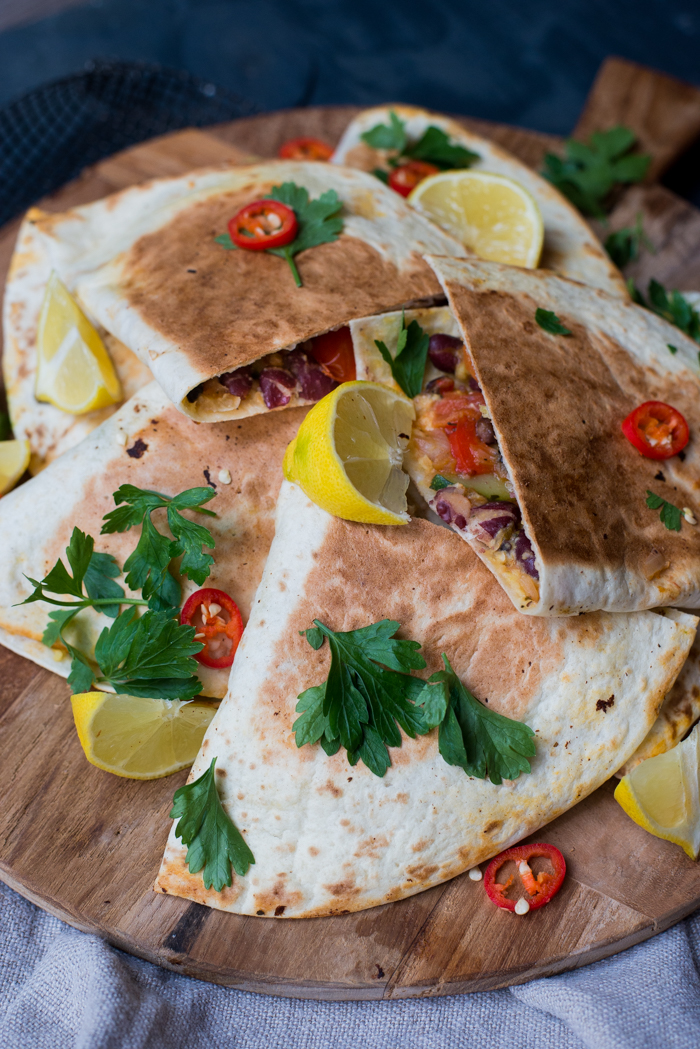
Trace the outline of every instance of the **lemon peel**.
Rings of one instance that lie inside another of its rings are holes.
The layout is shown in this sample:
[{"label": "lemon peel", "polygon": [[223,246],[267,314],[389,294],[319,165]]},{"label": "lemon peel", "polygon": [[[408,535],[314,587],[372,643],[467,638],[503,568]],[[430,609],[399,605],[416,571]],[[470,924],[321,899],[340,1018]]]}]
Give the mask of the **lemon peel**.
[{"label": "lemon peel", "polygon": [[29,441],[24,439],[14,439],[0,442],[0,496],[9,491],[19,480],[29,465],[30,457],[30,448]]}]

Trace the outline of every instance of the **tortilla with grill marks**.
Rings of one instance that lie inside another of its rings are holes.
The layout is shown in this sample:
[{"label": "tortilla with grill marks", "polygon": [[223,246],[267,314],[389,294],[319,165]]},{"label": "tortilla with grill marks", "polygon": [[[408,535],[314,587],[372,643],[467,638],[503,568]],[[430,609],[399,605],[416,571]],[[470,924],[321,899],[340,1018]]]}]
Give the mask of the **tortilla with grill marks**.
[{"label": "tortilla with grill marks", "polygon": [[456,121],[443,115],[408,105],[384,105],[360,112],[348,126],[332,158],[332,162],[371,171],[385,164],[383,151],[375,150],[361,140],[361,135],[379,124],[388,125],[391,110],[405,123],[409,141],[416,142],[430,125],[445,131],[452,143],[462,146],[480,156],[469,169],[505,175],[521,184],[534,197],[542,216],[545,232],[541,266],[624,299],[629,297],[623,278],[582,216],[554,186],[512,154],[493,142],[469,131]]},{"label": "tortilla with grill marks", "polygon": [[[422,257],[426,253],[465,255],[463,245],[409,207],[404,200],[369,174],[318,163],[272,162],[253,166],[200,171],[182,177],[152,181],[38,223],[56,271],[90,314],[143,360],[178,409],[198,421],[213,422],[259,414],[269,409],[257,387],[240,397],[216,379],[315,337],[345,325],[354,317],[442,297],[440,285]],[[228,250],[214,239],[227,233],[227,223],[242,206],[269,194],[274,186],[293,181],[315,199],[334,189],[342,203],[343,232],[337,240],[302,251],[295,260],[304,285],[298,289],[286,260],[264,251]],[[298,390],[287,406],[314,403]],[[269,366],[279,367],[284,360],[275,358]]]},{"label": "tortilla with grill marks", "polygon": [[[298,408],[272,420],[267,415],[241,422],[198,427],[177,412],[157,384],[152,382],[77,446],[66,452],[37,476],[0,499],[0,538],[7,570],[0,575],[0,643],[67,678],[71,661],[54,659],[59,652],[40,643],[52,606],[41,601],[17,607],[33,590],[25,575],[41,580],[60,556],[63,560],[74,525],[95,538],[95,550],[113,554],[121,567],[137,543],[141,528],[100,536],[103,515],[115,507],[112,494],[124,483],[174,496],[185,489],[210,484],[217,494],[207,505],[218,517],[185,513],[209,529],[215,538],[214,564],[204,586],[222,589],[236,601],[246,623],[273,536],[276,499],[282,479],[282,456],[306,412]],[[101,630],[112,622],[93,609],[83,610],[65,630],[66,639],[90,655]],[[197,664],[205,695],[220,699],[226,692],[229,671]],[[183,601],[199,588],[192,580],[181,578]],[[167,530],[164,511],[155,512],[153,519],[159,529]],[[232,480],[227,485],[218,475],[227,469]],[[142,596],[131,592],[119,576],[127,596]]]},{"label": "tortilla with grill marks", "polygon": [[[299,488],[283,481],[278,504],[276,533],[249,621],[233,666],[227,695],[209,728],[189,780],[197,779],[216,757],[217,784],[222,802],[254,854],[256,864],[220,892],[205,889],[201,875],[188,872],[184,848],[172,829],[155,889],[226,911],[272,917],[314,917],[354,911],[408,897],[461,873],[547,823],[596,789],[631,755],[647,733],[692,644],[698,618],[679,614],[677,623],[651,611],[630,615],[599,613],[559,620],[521,616],[469,547],[448,530],[419,519],[397,528],[361,525],[332,518],[309,501]],[[535,730],[537,750],[531,773],[497,786],[446,764],[437,749],[437,730],[390,750],[392,765],[381,779],[360,763],[351,768],[343,750],[329,758],[319,745],[297,748],[292,730],[298,693],[325,680],[329,665],[328,644],[315,652],[300,634],[316,618],[335,630],[351,630],[388,617],[401,623],[400,636],[420,641],[428,666],[421,677],[441,668],[440,653],[446,652],[456,672],[478,699],[503,714],[525,721]]]},{"label": "tortilla with grill marks", "polygon": [[[700,520],[700,373],[697,342],[647,309],[543,271],[528,271],[481,261],[428,258],[443,285],[462,332],[474,375],[480,384],[534,555],[538,576],[539,599],[526,598],[492,561],[488,562],[521,611],[534,615],[574,615],[588,610],[630,611],[661,606],[700,607],[700,528],[682,517],[680,531],[669,530],[646,502],[648,490]],[[643,457],[622,434],[621,423],[636,406],[652,399],[670,403],[686,417],[692,437],[683,454],[661,461]],[[572,335],[551,335],[534,321],[538,307],[555,313]]]}]

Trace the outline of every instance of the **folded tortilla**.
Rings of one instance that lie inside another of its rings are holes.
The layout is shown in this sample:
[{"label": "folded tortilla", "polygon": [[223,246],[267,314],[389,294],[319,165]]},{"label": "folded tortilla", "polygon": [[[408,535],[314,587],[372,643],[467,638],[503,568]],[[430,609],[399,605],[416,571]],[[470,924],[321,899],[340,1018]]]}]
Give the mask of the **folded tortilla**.
[{"label": "folded tortilla", "polygon": [[[56,271],[92,317],[141,357],[176,406],[196,421],[213,422],[239,418],[276,408],[313,403],[319,397],[305,371],[316,363],[304,355],[286,388],[284,376],[266,375],[274,396],[264,396],[258,376],[266,369],[285,369],[284,353],[359,316],[442,297],[441,287],[422,257],[426,253],[465,256],[464,246],[405,204],[403,199],[369,174],[318,163],[274,162],[248,167],[204,170],[181,177],[152,181],[60,215],[48,216],[37,223]],[[228,250],[214,238],[227,234],[227,223],[241,207],[268,194],[274,186],[287,182],[306,188],[312,200],[333,189],[342,202],[343,233],[335,242],[318,245],[295,257],[304,287],[297,288],[286,260],[264,251]],[[253,384],[247,392],[240,389],[241,369],[253,365]]]},{"label": "folded tortilla", "polygon": [[[118,409],[118,404],[77,416],[63,411],[51,404],[37,401],[34,395],[37,365],[37,330],[42,303],[52,267],[46,240],[37,232],[36,224],[49,214],[33,207],[27,214],[20,227],[5,287],[3,326],[4,330],[3,373],[9,412],[15,437],[28,440],[31,452],[30,471],[36,473],[56,457],[78,443]],[[120,341],[97,325],[120,381],[124,400],[128,400],[138,390],[153,379],[149,368]]]},{"label": "folded tortilla", "polygon": [[348,125],[332,158],[332,162],[372,172],[377,167],[386,168],[386,153],[372,148],[362,141],[361,135],[379,124],[388,125],[391,110],[405,123],[409,141],[417,141],[430,125],[443,129],[453,143],[460,145],[479,155],[480,159],[471,166],[472,170],[501,174],[518,182],[533,196],[540,210],[544,224],[545,236],[540,266],[626,299],[628,295],[623,278],[582,216],[552,185],[513,155],[493,142],[467,130],[451,118],[419,108],[405,105],[382,105],[362,112]]},{"label": "folded tortilla", "polygon": [[[216,540],[215,563],[204,586],[224,590],[236,601],[246,622],[274,532],[275,505],[282,478],[282,456],[305,414],[300,408],[272,420],[268,416],[210,427],[196,426],[175,410],[159,386],[153,381],[79,444],[62,455],[37,476],[0,499],[0,541],[5,569],[0,575],[0,643],[65,678],[71,667],[60,646],[50,649],[40,643],[52,606],[42,602],[18,606],[33,590],[26,576],[41,580],[60,556],[66,564],[65,550],[75,525],[95,538],[95,549],[114,555],[121,567],[138,540],[139,528],[120,534],[100,535],[103,515],[114,508],[113,494],[122,483],[173,495],[192,487],[211,485],[217,495],[207,506],[219,516],[188,515],[208,527]],[[112,621],[91,608],[80,613],[65,631],[67,640],[91,654],[100,631]],[[205,694],[219,699],[225,694],[229,670],[197,666]],[[185,577],[181,580],[183,601],[200,587]],[[167,528],[163,511],[153,514],[158,528]],[[128,597],[132,595],[119,576]]]},{"label": "folded tortilla", "polygon": [[[600,613],[559,620],[521,616],[467,545],[447,530],[420,519],[393,529],[335,520],[311,503],[297,487],[284,482],[279,498],[275,536],[251,616],[233,666],[227,695],[209,728],[189,779],[199,778],[216,756],[217,783],[222,803],[251,848],[256,864],[221,892],[205,889],[201,875],[188,873],[185,850],[172,828],[155,889],[224,910],[258,916],[307,917],[340,914],[401,899],[440,883],[481,862],[561,814],[607,780],[644,739],[692,644],[697,618],[680,614],[676,622],[650,611],[631,615]],[[400,621],[400,636],[420,641],[428,666],[422,677],[440,668],[442,651],[479,701],[534,728],[537,750],[531,773],[500,785],[470,777],[438,755],[437,730],[391,749],[392,765],[381,779],[360,763],[351,768],[344,750],[329,758],[319,745],[297,748],[292,730],[298,693],[325,680],[329,666],[328,645],[315,652],[300,634],[316,617],[335,630],[351,630],[388,617]]]},{"label": "folded tortilla", "polygon": [[[697,343],[648,310],[544,271],[529,271],[481,261],[429,258],[442,283],[467,351],[471,373],[480,385],[505,469],[506,502],[492,519],[512,512],[514,530],[496,531],[490,540],[460,487],[435,492],[430,486],[437,472],[433,460],[419,449],[420,412],[405,465],[424,498],[467,541],[495,574],[519,610],[532,615],[559,616],[594,610],[626,611],[665,606],[700,608],[700,527],[692,522],[700,520],[700,377]],[[674,405],[687,419],[692,439],[682,454],[661,462],[643,457],[622,434],[621,423],[635,407],[651,399]],[[369,358],[371,343],[385,330],[392,353],[401,321],[399,316],[365,319],[352,327],[356,339],[361,332],[364,345],[355,351]],[[649,490],[686,513],[679,531],[669,530],[646,502]],[[537,307],[554,312],[573,335],[550,335],[534,321]],[[452,319],[445,313],[434,316],[445,318],[449,334],[455,331]]]}]

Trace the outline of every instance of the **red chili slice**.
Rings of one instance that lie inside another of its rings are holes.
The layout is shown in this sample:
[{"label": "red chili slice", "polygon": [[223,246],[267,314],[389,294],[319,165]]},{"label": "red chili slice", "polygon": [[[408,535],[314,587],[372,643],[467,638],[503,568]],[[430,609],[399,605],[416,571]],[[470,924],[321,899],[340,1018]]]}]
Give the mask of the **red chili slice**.
[{"label": "red chili slice", "polygon": [[197,591],[189,597],[182,609],[180,617],[180,624],[195,626],[195,640],[201,641],[205,647],[193,657],[207,667],[222,668],[231,666],[243,631],[243,622],[239,608],[235,602],[226,592],[213,588],[205,588]]},{"label": "red chili slice", "polygon": [[356,380],[356,366],[354,349],[350,330],[347,326],[314,338],[306,344],[305,348],[329,376],[340,383]]},{"label": "red chili slice", "polygon": [[303,136],[283,142],[278,151],[279,158],[294,160],[328,161],[334,152],[333,147],[321,140],[310,136]]},{"label": "red chili slice", "polygon": [[[526,845],[519,845],[502,852],[491,860],[484,875],[484,886],[489,897],[500,908],[515,911],[517,900],[506,897],[506,890],[515,882],[512,873],[504,883],[496,882],[496,876],[505,863],[512,861],[516,866],[530,910],[538,909],[548,903],[560,889],[566,873],[566,864],[562,853],[554,846],[544,843]],[[530,860],[538,857],[547,859],[552,867],[552,872],[542,871],[535,876],[530,866]]]},{"label": "red chili slice", "polygon": [[455,460],[457,473],[468,476],[475,476],[492,472],[496,458],[496,451],[479,439],[476,432],[477,419],[465,417],[456,422],[447,424],[444,429],[448,437],[451,451]]},{"label": "red chili slice", "polygon": [[388,181],[389,186],[404,197],[408,197],[417,184],[430,175],[437,174],[439,170],[438,166],[422,161],[414,160],[398,166],[391,171]]},{"label": "red chili slice", "polygon": [[271,248],[284,246],[294,241],[298,228],[298,222],[294,211],[279,201],[270,199],[254,201],[241,209],[228,223],[229,233],[233,242],[239,247],[249,250],[265,250]]},{"label": "red chili slice", "polygon": [[632,445],[646,457],[656,460],[668,459],[683,450],[689,441],[689,427],[683,415],[670,405],[659,401],[648,401],[639,406],[630,413],[622,423],[622,431]]}]

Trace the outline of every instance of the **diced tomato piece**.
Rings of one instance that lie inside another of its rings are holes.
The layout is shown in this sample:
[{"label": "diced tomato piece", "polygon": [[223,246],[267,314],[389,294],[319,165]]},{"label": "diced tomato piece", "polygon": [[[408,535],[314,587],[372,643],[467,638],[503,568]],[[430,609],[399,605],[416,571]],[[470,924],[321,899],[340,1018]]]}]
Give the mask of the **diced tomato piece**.
[{"label": "diced tomato piece", "polygon": [[213,588],[206,588],[196,591],[185,603],[180,614],[180,624],[195,626],[195,640],[203,642],[204,648],[193,657],[203,665],[216,668],[225,668],[232,664],[243,630],[242,616],[236,603],[226,592]]},{"label": "diced tomato piece", "polygon": [[444,428],[449,440],[452,454],[455,460],[457,473],[469,476],[492,473],[496,457],[496,450],[481,442],[476,433],[476,418],[463,417],[456,423],[450,423]]},{"label": "diced tomato piece", "polygon": [[622,429],[625,436],[643,456],[656,460],[664,460],[676,455],[685,448],[689,440],[689,427],[683,415],[670,405],[659,401],[648,401],[639,406],[630,413],[622,423]]},{"label": "diced tomato piece", "polygon": [[346,326],[311,339],[304,347],[331,378],[341,383],[356,380],[356,366],[353,342],[349,327]]},{"label": "diced tomato piece", "polygon": [[285,142],[279,147],[278,156],[283,159],[298,160],[328,161],[333,153],[333,147],[320,139],[308,136],[302,136]]},{"label": "diced tomato piece", "polygon": [[[491,860],[484,876],[484,887],[490,899],[500,908],[516,911],[516,901],[506,896],[506,891],[514,882],[513,874],[503,883],[496,881],[496,877],[502,867],[510,860],[514,863],[518,875],[527,894],[526,898],[529,904],[529,910],[537,909],[547,904],[560,889],[566,873],[566,863],[562,854],[555,846],[544,843],[521,845],[505,850]],[[542,871],[535,876],[530,866],[530,860],[538,857],[547,859],[552,867],[552,872]]]},{"label": "diced tomato piece", "polygon": [[408,197],[417,184],[427,177],[438,173],[440,168],[427,162],[416,160],[412,160],[393,169],[389,175],[388,183],[390,187],[404,197]]}]

